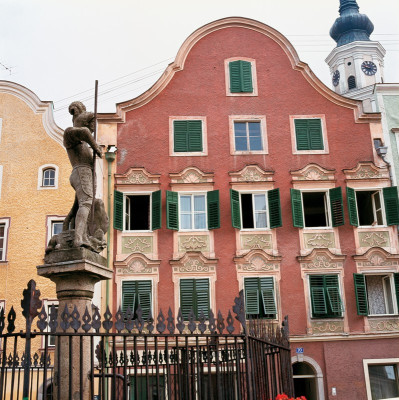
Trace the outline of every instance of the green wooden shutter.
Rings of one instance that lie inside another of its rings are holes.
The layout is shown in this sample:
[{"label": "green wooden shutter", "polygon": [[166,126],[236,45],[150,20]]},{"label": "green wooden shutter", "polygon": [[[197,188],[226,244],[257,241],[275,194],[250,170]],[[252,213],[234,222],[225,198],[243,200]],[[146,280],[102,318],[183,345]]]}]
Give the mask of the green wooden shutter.
[{"label": "green wooden shutter", "polygon": [[209,279],[195,279],[195,286],[196,302],[196,306],[194,311],[196,315],[197,319],[201,311],[203,311],[206,318],[208,318],[209,314],[210,305],[209,296]]},{"label": "green wooden shutter", "polygon": [[260,311],[259,306],[259,278],[244,278],[245,305],[246,310],[246,314],[259,315]]},{"label": "green wooden shutter", "polygon": [[310,148],[312,150],[324,150],[323,138],[322,133],[321,120],[319,119],[309,119],[308,121],[307,119],[309,136]]},{"label": "green wooden shutter", "polygon": [[277,311],[275,300],[274,285],[274,281],[273,277],[262,277],[264,278],[259,278],[260,292],[263,305],[264,313],[268,315],[272,314],[275,315]]},{"label": "green wooden shutter", "polygon": [[138,299],[138,303],[140,304],[143,314],[143,318],[146,319],[149,317],[150,312],[151,308],[152,288],[152,281],[150,280],[138,280],[140,281],[136,281],[137,285]]},{"label": "green wooden shutter", "polygon": [[357,314],[359,315],[363,315],[367,316],[368,314],[368,304],[366,284],[365,280],[365,276],[362,274],[353,273],[354,278],[354,282],[356,299],[357,310]]},{"label": "green wooden shutter", "polygon": [[357,211],[356,194],[354,189],[352,188],[347,187],[346,190],[347,201],[349,216],[349,221],[352,226],[357,226],[359,225],[358,220]]},{"label": "green wooden shutter", "polygon": [[229,63],[230,87],[230,92],[233,93],[243,93],[241,92],[251,93],[253,92],[252,77],[252,67],[251,62],[239,60],[237,61],[233,61]]},{"label": "green wooden shutter", "polygon": [[126,312],[128,307],[130,307],[130,311],[131,310],[133,314],[135,310],[135,306],[136,288],[135,281],[122,281],[122,312]]},{"label": "green wooden shutter", "polygon": [[188,121],[186,120],[181,120],[177,121],[173,121],[174,131],[174,152],[187,152],[188,150]]},{"label": "green wooden shutter", "polygon": [[399,273],[394,273],[394,283],[396,295],[396,298],[398,310],[399,313]]},{"label": "green wooden shutter", "polygon": [[238,191],[231,189],[230,190],[231,211],[232,225],[234,228],[241,229],[240,205],[240,196]]},{"label": "green wooden shutter", "polygon": [[334,313],[341,313],[343,310],[343,306],[339,291],[339,287],[337,286],[330,286],[326,288],[328,298],[331,310]]},{"label": "green wooden shutter", "polygon": [[170,229],[177,230],[179,229],[178,200],[178,192],[166,191],[166,204],[167,224],[167,228]]},{"label": "green wooden shutter", "polygon": [[196,152],[203,151],[202,140],[202,121],[200,120],[189,120],[187,125],[188,135],[188,151],[191,152]]},{"label": "green wooden shutter", "polygon": [[295,130],[296,138],[296,144],[297,150],[309,150],[310,148],[310,142],[308,132],[308,127],[307,120],[305,119],[294,119]]},{"label": "green wooden shutter", "polygon": [[192,309],[194,312],[194,304],[193,300],[194,292],[194,280],[192,279],[181,279],[180,282],[180,306],[182,314],[184,319],[187,320],[190,312]]},{"label": "green wooden shutter", "polygon": [[215,191],[211,191],[207,192],[207,208],[208,228],[209,230],[213,229],[220,228],[220,217],[219,194],[219,190],[213,190]]},{"label": "green wooden shutter", "polygon": [[399,225],[399,208],[398,195],[397,186],[392,186],[394,187],[389,187],[383,188],[383,193],[387,225]]},{"label": "green wooden shutter", "polygon": [[124,196],[122,192],[115,190],[114,191],[114,228],[118,230],[123,230],[123,200]]},{"label": "green wooden shutter", "polygon": [[268,198],[269,214],[270,228],[275,228],[280,227],[282,226],[281,209],[280,198],[279,189],[276,189],[268,191]]},{"label": "green wooden shutter", "polygon": [[253,91],[252,78],[252,67],[251,62],[245,61],[240,61],[241,73],[241,92],[250,93],[254,92]]},{"label": "green wooden shutter", "polygon": [[327,306],[325,296],[324,288],[320,287],[312,287],[311,290],[311,294],[312,308],[313,316],[324,315],[328,314],[327,313]]},{"label": "green wooden shutter", "polygon": [[162,215],[161,210],[161,203],[162,199],[161,194],[161,190],[152,193],[151,197],[152,201],[152,230],[156,230],[161,228]]},{"label": "green wooden shutter", "polygon": [[292,212],[293,222],[293,226],[296,227],[302,228],[304,227],[303,218],[302,203],[302,199],[300,190],[294,189],[290,189],[291,197]]},{"label": "green wooden shutter", "polygon": [[343,201],[342,196],[342,192],[341,187],[337,187],[329,190],[330,204],[331,211],[332,217],[332,226],[335,227],[344,225]]}]

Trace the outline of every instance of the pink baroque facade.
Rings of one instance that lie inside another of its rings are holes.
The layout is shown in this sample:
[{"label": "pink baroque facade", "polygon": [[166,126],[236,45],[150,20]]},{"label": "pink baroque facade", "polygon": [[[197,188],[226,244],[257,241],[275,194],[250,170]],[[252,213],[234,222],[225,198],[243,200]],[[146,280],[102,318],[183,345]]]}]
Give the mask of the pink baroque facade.
[{"label": "pink baroque facade", "polygon": [[137,98],[118,104],[116,114],[101,114],[99,132],[114,129],[117,152],[114,201],[114,278],[112,294],[113,309],[141,306],[155,317],[160,309],[187,310],[191,306],[195,313],[230,309],[240,289],[244,291],[248,317],[268,319],[276,323],[289,316],[295,382],[298,393],[307,395],[309,399],[366,399],[370,395],[372,366],[397,365],[399,361],[399,261],[397,231],[399,220],[396,188],[392,187],[387,166],[377,155],[372,140],[381,138],[380,114],[365,113],[360,102],[342,97],[324,86],[305,63],[301,62],[293,46],[277,31],[257,21],[241,18],[226,18],[206,25],[194,32],[183,44],[176,57],[155,85]]}]

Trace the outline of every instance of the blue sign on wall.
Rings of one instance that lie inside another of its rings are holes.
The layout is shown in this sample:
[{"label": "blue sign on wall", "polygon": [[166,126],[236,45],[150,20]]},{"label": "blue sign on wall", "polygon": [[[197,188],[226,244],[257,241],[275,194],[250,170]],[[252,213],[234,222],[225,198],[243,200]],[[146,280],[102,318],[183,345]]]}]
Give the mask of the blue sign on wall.
[{"label": "blue sign on wall", "polygon": [[303,347],[300,347],[296,348],[296,353],[299,354],[303,354],[304,352],[304,348]]}]

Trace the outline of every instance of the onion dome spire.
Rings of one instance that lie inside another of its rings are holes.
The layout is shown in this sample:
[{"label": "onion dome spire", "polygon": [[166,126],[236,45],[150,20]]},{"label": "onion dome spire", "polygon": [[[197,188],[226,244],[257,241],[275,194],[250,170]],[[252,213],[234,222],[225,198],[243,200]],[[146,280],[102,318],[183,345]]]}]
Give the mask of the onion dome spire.
[{"label": "onion dome spire", "polygon": [[340,17],[336,19],[330,30],[330,36],[337,42],[337,47],[356,41],[370,41],[370,35],[373,31],[374,27],[370,19],[365,15],[359,13],[359,7],[356,0],[340,0],[340,5],[339,9]]}]

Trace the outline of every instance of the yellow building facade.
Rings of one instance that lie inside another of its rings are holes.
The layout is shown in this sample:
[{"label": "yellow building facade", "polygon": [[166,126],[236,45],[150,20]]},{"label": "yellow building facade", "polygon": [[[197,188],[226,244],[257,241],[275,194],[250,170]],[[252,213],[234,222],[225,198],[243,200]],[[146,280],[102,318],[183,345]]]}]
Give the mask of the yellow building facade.
[{"label": "yellow building facade", "polygon": [[18,84],[6,81],[0,81],[0,307],[5,307],[7,313],[13,306],[17,314],[16,325],[17,330],[22,329],[21,301],[22,293],[30,279],[35,279],[45,305],[56,299],[55,286],[50,280],[37,276],[36,266],[42,264],[46,246],[51,235],[62,228],[62,221],[73,204],[74,192],[69,182],[71,168],[67,154],[62,144],[63,131],[54,122],[51,102],[42,102],[32,91]]}]

